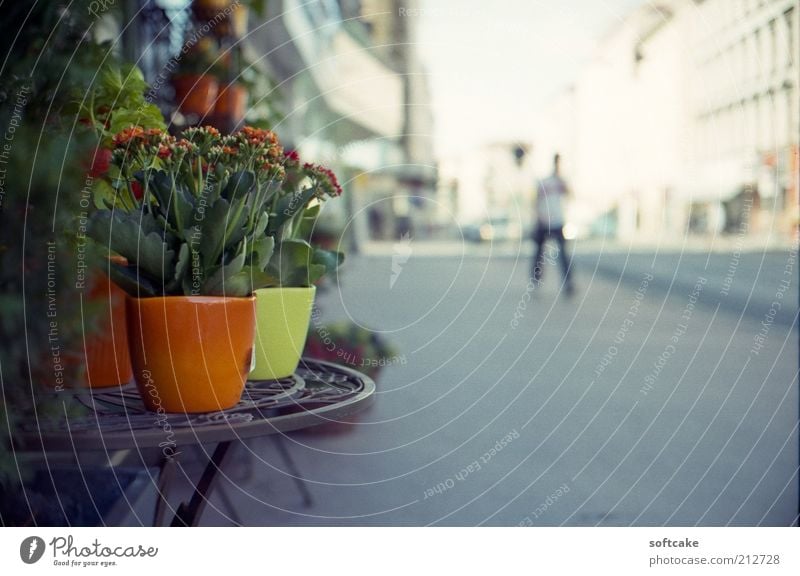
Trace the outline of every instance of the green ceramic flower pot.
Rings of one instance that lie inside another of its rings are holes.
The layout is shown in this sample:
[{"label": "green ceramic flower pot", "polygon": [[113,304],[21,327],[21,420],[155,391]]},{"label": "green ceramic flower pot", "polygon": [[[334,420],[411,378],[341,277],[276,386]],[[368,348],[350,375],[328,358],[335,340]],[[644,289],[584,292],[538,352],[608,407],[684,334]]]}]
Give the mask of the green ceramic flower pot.
[{"label": "green ceramic flower pot", "polygon": [[316,286],[297,288],[267,288],[254,291],[256,298],[256,338],[254,350],[255,365],[249,376],[250,380],[261,380],[285,378],[293,374],[297,367],[304,348],[313,306]]}]

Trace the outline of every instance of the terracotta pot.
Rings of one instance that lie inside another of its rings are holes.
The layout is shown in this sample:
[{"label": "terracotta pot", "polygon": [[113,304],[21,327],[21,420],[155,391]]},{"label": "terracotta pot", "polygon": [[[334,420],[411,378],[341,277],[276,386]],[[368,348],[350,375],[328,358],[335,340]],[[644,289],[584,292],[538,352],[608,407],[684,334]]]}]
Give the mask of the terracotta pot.
[{"label": "terracotta pot", "polygon": [[244,86],[234,83],[221,89],[215,103],[213,113],[215,118],[222,122],[226,122],[234,125],[238,124],[245,116],[247,100],[247,91]]},{"label": "terracotta pot", "polygon": [[251,364],[255,326],[255,297],[233,298],[206,296],[172,296],[174,297],[128,298],[129,337],[135,378],[141,395],[148,409],[155,411],[194,413],[223,410],[235,406],[240,399]]},{"label": "terracotta pot", "polygon": [[[63,386],[101,388],[117,386],[131,382],[133,375],[129,350],[125,300],[127,295],[104,274],[98,270],[92,268],[86,275],[85,285],[89,288],[83,303],[87,310],[91,309],[96,314],[93,325],[87,325],[84,333],[77,336],[76,340],[65,343],[63,353],[60,357],[69,376],[61,381],[45,378],[44,381],[55,387]],[[48,364],[53,360],[49,357]]]},{"label": "terracotta pot", "polygon": [[180,111],[184,114],[192,114],[204,117],[212,113],[219,89],[219,84],[216,78],[207,74],[181,74],[173,77],[172,82],[175,92],[175,101]]},{"label": "terracotta pot", "polygon": [[260,289],[255,291],[257,324],[255,347],[255,365],[250,375],[251,380],[263,380],[284,378],[294,373],[298,365],[304,348],[310,322],[316,288],[311,287],[275,288]]},{"label": "terracotta pot", "polygon": [[110,387],[128,383],[133,379],[133,373],[129,349],[126,315],[126,294],[104,274],[97,272],[97,279],[89,295],[89,302],[100,305],[102,309],[100,321],[96,332],[85,337],[85,357],[87,373],[87,382],[90,388]]}]

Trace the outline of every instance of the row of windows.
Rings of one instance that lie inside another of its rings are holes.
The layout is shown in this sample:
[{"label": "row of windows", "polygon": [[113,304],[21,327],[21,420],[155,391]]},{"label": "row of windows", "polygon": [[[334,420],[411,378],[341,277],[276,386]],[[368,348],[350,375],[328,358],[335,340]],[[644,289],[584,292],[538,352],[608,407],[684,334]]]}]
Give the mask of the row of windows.
[{"label": "row of windows", "polygon": [[778,0],[711,0],[698,5],[697,9],[710,32],[714,34],[718,34],[728,29],[737,27],[743,21],[761,17],[765,11],[780,10],[782,6],[792,5],[796,1]]},{"label": "row of windows", "polygon": [[790,8],[779,16],[772,19],[719,51],[711,58],[702,63],[699,68],[704,82],[725,93],[740,89],[757,82],[790,76],[797,63],[797,9]]},{"label": "row of windows", "polygon": [[698,151],[702,157],[712,157],[719,153],[740,152],[750,150],[766,151],[783,149],[790,145],[798,143],[797,127],[796,121],[798,113],[798,92],[793,89],[788,89],[772,94],[764,94],[701,116],[697,125],[697,137]]}]

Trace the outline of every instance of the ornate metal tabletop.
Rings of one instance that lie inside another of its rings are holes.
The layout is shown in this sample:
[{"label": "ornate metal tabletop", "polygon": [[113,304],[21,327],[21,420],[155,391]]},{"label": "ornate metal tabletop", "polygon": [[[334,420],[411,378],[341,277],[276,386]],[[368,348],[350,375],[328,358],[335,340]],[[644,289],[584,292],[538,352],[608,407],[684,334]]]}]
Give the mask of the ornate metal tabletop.
[{"label": "ornate metal tabletop", "polygon": [[375,385],[370,378],[352,369],[322,361],[303,359],[296,373],[287,379],[270,381],[247,381],[240,403],[228,410],[201,414],[156,413],[146,410],[135,384],[112,389],[74,391],[65,401],[65,417],[45,424],[41,423],[28,431],[50,449],[111,449],[163,447],[166,442],[176,445],[222,442],[290,431],[338,420],[364,408],[372,401]]}]

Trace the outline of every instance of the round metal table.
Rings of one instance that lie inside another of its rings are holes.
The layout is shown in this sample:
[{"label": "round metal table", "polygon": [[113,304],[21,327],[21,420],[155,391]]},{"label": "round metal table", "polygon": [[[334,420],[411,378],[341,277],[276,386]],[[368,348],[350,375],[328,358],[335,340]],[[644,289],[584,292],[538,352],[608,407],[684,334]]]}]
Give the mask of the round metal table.
[{"label": "round metal table", "polygon": [[[248,381],[239,404],[227,410],[201,414],[156,413],[146,410],[135,384],[111,389],[80,390],[56,393],[64,401],[65,417],[32,427],[25,432],[47,450],[76,452],[85,450],[162,449],[158,486],[159,498],[154,517],[154,525],[161,525],[168,505],[167,499],[181,446],[217,443],[216,447],[195,488],[191,500],[178,506],[171,524],[175,526],[197,525],[217,477],[234,442],[256,437],[279,434],[339,420],[366,408],[373,399],[375,384],[369,377],[352,369],[332,363],[304,358],[294,375],[286,379],[270,381]],[[310,496],[284,445],[278,440],[277,445],[307,502]]]}]

